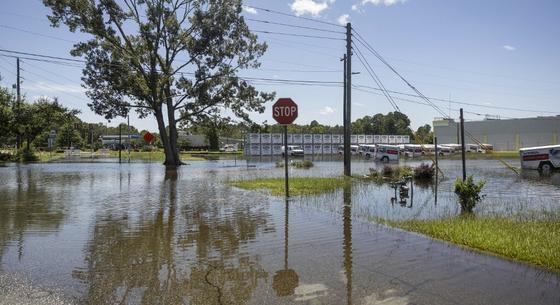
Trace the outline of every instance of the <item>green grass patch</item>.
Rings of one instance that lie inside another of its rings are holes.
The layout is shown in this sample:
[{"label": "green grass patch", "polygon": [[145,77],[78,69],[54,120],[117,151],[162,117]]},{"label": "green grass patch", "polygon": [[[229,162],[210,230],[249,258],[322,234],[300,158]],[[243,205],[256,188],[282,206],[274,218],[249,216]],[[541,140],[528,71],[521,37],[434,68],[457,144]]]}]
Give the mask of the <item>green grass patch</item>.
[{"label": "green grass patch", "polygon": [[[130,156],[132,160],[155,161],[163,161],[165,158],[165,153],[161,150],[157,150],[155,151],[131,151]],[[182,161],[204,161],[205,159],[201,157],[194,156],[189,153],[181,153],[180,156]],[[118,158],[118,151],[109,151],[109,157]],[[124,159],[128,158],[128,152],[124,149],[121,153],[121,157]]]},{"label": "green grass patch", "polygon": [[[314,195],[328,193],[343,187],[347,179],[343,177],[329,178],[299,177],[289,178],[290,195]],[[277,196],[281,196],[285,194],[284,183],[284,178],[267,178],[263,179],[235,181],[230,183],[232,186],[248,190],[252,190],[263,189],[270,190],[272,195]]]},{"label": "green grass patch", "polygon": [[[491,151],[493,152],[484,153],[470,152],[466,152],[466,159],[471,160],[485,160],[502,159],[519,158],[519,151]],[[456,160],[461,159],[461,151],[449,156],[441,156],[438,158]]]},{"label": "green grass patch", "polygon": [[437,220],[379,221],[388,225],[410,231],[421,233],[435,238],[482,251],[547,268],[556,272],[560,272],[560,218],[554,217],[547,219],[515,220],[516,219],[498,218],[457,217],[446,219]]}]

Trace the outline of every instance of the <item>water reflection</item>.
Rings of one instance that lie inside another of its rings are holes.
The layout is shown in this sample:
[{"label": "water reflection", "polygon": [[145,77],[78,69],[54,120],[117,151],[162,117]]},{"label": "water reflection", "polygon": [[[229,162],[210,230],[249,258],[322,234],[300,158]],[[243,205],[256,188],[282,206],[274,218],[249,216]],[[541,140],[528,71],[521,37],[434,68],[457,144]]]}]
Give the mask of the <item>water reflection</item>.
[{"label": "water reflection", "polygon": [[131,212],[127,211],[102,213],[98,215],[86,250],[85,267],[74,269],[73,276],[87,286],[87,290],[81,301],[88,304],[122,304],[127,303],[156,304],[220,304],[224,302],[240,304],[246,303],[260,280],[267,278],[268,274],[259,263],[259,257],[242,252],[242,245],[255,237],[267,224],[267,214],[262,210],[254,210],[250,206],[226,207],[223,202],[213,202],[205,198],[198,198],[189,193],[189,188],[203,188],[196,193],[220,193],[215,184],[192,184],[183,188],[178,186],[181,176],[177,170],[167,168],[162,182],[156,208],[147,206],[144,211]]},{"label": "water reflection", "polygon": [[[29,168],[18,167],[10,177],[3,177],[5,180],[0,188],[2,195],[2,200],[0,203],[0,260],[1,260],[7,247],[14,242],[17,246],[18,260],[21,260],[25,252],[25,237],[28,232],[57,232],[65,218],[65,211],[62,205],[58,204],[53,195],[42,183],[41,178],[36,176]],[[62,182],[71,180],[71,177],[66,177]]]},{"label": "water reflection", "polygon": [[299,286],[299,277],[296,271],[288,267],[288,262],[289,246],[288,248],[289,240],[289,201],[286,197],[285,204],[285,212],[284,235],[284,268],[276,272],[273,278],[273,288],[275,291],[277,296],[281,297],[290,296],[294,294],[295,288]]},{"label": "water reflection", "polygon": [[344,204],[343,209],[343,243],[344,265],[344,272],[346,276],[346,296],[347,304],[350,305],[352,304],[352,277],[353,273],[352,246],[352,187],[351,182],[347,180],[345,183],[343,190],[343,200]]}]

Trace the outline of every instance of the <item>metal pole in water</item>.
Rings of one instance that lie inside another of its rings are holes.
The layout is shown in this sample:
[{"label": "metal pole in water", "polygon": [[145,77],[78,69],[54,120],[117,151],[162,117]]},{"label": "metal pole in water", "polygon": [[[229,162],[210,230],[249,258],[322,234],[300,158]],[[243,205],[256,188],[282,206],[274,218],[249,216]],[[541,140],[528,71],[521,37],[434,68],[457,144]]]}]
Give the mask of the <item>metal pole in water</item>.
[{"label": "metal pole in water", "polygon": [[284,157],[285,177],[285,190],[286,198],[290,197],[289,196],[289,191],[288,172],[288,144],[288,129],[286,124],[284,127]]},{"label": "metal pole in water", "polygon": [[439,172],[438,159],[438,146],[437,137],[434,137],[435,155],[435,163],[436,169],[435,173],[436,177],[436,184],[438,180],[438,174],[439,176],[438,170]]},{"label": "metal pole in water", "polygon": [[461,140],[462,160],[462,177],[464,182],[466,179],[466,174],[465,147],[464,128],[464,123],[463,110],[464,109],[460,108],[460,120]]}]

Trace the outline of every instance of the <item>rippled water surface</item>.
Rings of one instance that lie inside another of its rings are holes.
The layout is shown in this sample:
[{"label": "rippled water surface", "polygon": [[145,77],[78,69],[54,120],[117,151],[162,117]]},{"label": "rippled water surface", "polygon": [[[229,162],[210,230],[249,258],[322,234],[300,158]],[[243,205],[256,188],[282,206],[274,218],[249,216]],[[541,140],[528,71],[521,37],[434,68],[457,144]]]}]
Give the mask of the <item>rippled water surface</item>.
[{"label": "rippled water surface", "polygon": [[[352,186],[321,196],[293,198],[289,203],[264,191],[246,191],[230,187],[227,182],[232,180],[282,176],[283,170],[267,160],[234,161],[219,160],[193,163],[174,172],[154,163],[134,163],[130,164],[94,163],[11,165],[0,167],[0,304],[50,304],[73,303],[96,304],[489,304],[560,304],[559,276],[548,272],[497,258],[476,254],[413,234],[391,229],[364,221],[371,216],[398,219],[444,217],[458,213],[451,185],[461,169],[459,161],[442,161],[444,178],[436,185],[416,185],[405,205],[390,202],[395,193],[389,186],[355,182]],[[469,161],[469,172],[488,182],[485,191],[487,196],[476,212],[480,214],[531,215],[560,209],[560,179],[558,175],[542,178],[530,172],[519,178],[495,161]],[[290,170],[293,176],[338,176],[342,170],[340,161],[323,161],[310,170]],[[369,162],[353,162],[355,174],[364,174],[376,164]]]}]

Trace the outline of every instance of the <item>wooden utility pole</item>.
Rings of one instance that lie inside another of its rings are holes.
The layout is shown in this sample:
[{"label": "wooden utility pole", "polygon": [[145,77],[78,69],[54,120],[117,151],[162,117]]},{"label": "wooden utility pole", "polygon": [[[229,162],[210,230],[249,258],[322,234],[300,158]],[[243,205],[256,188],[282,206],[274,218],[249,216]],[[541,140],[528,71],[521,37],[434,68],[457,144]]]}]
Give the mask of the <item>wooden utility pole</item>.
[{"label": "wooden utility pole", "polygon": [[[18,56],[16,59],[17,66],[16,85],[16,117],[18,121],[21,113],[21,96],[20,85],[21,81],[20,80],[20,60]],[[16,148],[18,151],[21,147],[21,136],[18,130],[16,133]]]},{"label": "wooden utility pole", "polygon": [[460,108],[460,122],[461,142],[462,162],[462,178],[464,182],[466,179],[466,164],[465,157],[466,159],[465,152],[465,144],[464,127],[464,123],[463,110],[464,109]]},{"label": "wooden utility pole", "polygon": [[346,47],[347,49],[346,56],[345,90],[345,106],[346,111],[344,119],[344,176],[351,176],[351,152],[350,147],[351,143],[350,139],[351,135],[351,96],[352,80],[351,82],[352,74],[352,66],[351,62],[352,52],[352,30],[351,23],[347,23],[346,28]]}]

